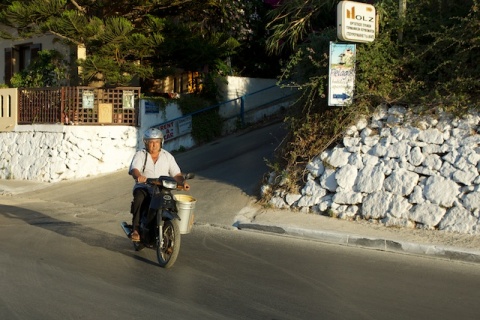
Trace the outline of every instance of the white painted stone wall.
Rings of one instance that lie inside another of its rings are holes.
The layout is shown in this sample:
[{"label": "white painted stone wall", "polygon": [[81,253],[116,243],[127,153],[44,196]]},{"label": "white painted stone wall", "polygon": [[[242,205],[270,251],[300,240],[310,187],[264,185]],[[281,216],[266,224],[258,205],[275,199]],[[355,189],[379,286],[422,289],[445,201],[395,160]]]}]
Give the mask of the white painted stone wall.
[{"label": "white painted stone wall", "polygon": [[129,163],[136,149],[137,141],[137,131],[134,127],[122,126],[75,126],[53,125],[23,125],[16,127],[15,131],[0,134],[1,140],[0,179],[33,180],[47,182],[54,182],[62,180],[82,178],[125,168]]},{"label": "white painted stone wall", "polygon": [[[280,208],[292,208],[306,212],[325,213],[344,219],[363,219],[382,222],[386,226],[433,229],[472,234],[480,234],[480,179],[479,175],[480,163],[480,143],[479,126],[480,116],[471,114],[463,119],[457,119],[444,115],[434,118],[423,118],[402,107],[385,108],[381,105],[371,119],[359,119],[356,125],[346,130],[342,142],[319,155],[307,165],[308,180],[298,194],[290,194],[277,190],[270,201],[273,206]],[[263,185],[263,192],[272,192],[272,185]],[[272,173],[270,183],[277,178]]]}]

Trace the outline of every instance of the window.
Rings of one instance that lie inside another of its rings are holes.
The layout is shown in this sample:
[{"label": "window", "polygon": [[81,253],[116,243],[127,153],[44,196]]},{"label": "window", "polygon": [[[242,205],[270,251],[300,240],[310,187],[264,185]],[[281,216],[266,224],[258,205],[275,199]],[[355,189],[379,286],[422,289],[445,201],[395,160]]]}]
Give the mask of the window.
[{"label": "window", "polygon": [[23,70],[27,68],[32,61],[38,56],[38,53],[41,49],[41,44],[24,44],[16,46],[12,48],[5,48],[5,72],[4,79],[6,84],[10,84],[10,80],[14,74]]}]

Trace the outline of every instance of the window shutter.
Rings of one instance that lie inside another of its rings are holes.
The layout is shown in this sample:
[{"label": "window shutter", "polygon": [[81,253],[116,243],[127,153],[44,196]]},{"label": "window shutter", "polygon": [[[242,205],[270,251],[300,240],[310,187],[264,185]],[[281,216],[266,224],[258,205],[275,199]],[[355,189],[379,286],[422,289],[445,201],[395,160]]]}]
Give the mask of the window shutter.
[{"label": "window shutter", "polygon": [[42,50],[41,47],[43,46],[40,44],[34,44],[30,46],[31,54],[31,61],[33,61],[38,56],[38,52]]},{"label": "window shutter", "polygon": [[10,81],[13,75],[14,66],[13,65],[13,49],[11,48],[5,48],[5,56],[4,67],[5,65],[4,72],[4,80],[6,84],[10,85]]}]

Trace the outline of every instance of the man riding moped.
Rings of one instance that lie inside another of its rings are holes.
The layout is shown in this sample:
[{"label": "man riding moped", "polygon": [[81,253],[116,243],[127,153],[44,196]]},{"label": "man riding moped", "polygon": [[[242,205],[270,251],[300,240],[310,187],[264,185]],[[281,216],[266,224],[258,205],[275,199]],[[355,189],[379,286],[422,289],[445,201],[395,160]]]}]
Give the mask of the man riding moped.
[{"label": "man riding moped", "polygon": [[150,196],[149,187],[145,183],[148,178],[157,178],[160,176],[169,176],[174,178],[178,184],[183,185],[183,190],[189,190],[190,188],[183,175],[173,155],[162,148],[164,138],[162,133],[159,129],[151,128],[145,131],[143,138],[145,149],[136,152],[133,158],[129,169],[129,173],[135,180],[133,191],[132,214],[132,232],[130,236],[131,240],[135,242],[140,241],[139,229],[141,212],[149,208]]}]

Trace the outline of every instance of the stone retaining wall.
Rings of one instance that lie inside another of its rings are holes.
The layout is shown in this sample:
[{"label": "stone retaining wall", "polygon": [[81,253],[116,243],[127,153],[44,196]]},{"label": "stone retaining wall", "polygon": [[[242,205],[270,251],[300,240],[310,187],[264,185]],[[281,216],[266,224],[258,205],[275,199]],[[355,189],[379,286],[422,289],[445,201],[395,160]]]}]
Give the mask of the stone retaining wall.
[{"label": "stone retaining wall", "polygon": [[[342,143],[322,153],[307,165],[308,180],[301,190],[300,194],[286,194],[281,191],[275,191],[270,203],[277,208],[291,208],[336,216],[343,219],[364,219],[378,221],[388,226],[434,229],[473,234],[480,234],[480,178],[478,174],[480,167],[480,154],[479,115],[470,115],[464,119],[456,119],[443,115],[436,118],[422,118],[403,107],[380,107],[370,120],[362,119],[345,132]],[[271,189],[270,185],[264,185],[264,192]]]},{"label": "stone retaining wall", "polygon": [[33,180],[47,182],[56,182],[62,180],[77,179],[114,171],[128,167],[135,151],[137,146],[137,128],[127,126],[75,126],[53,125],[25,125],[17,127],[14,132],[2,133],[1,140],[0,179]]}]

